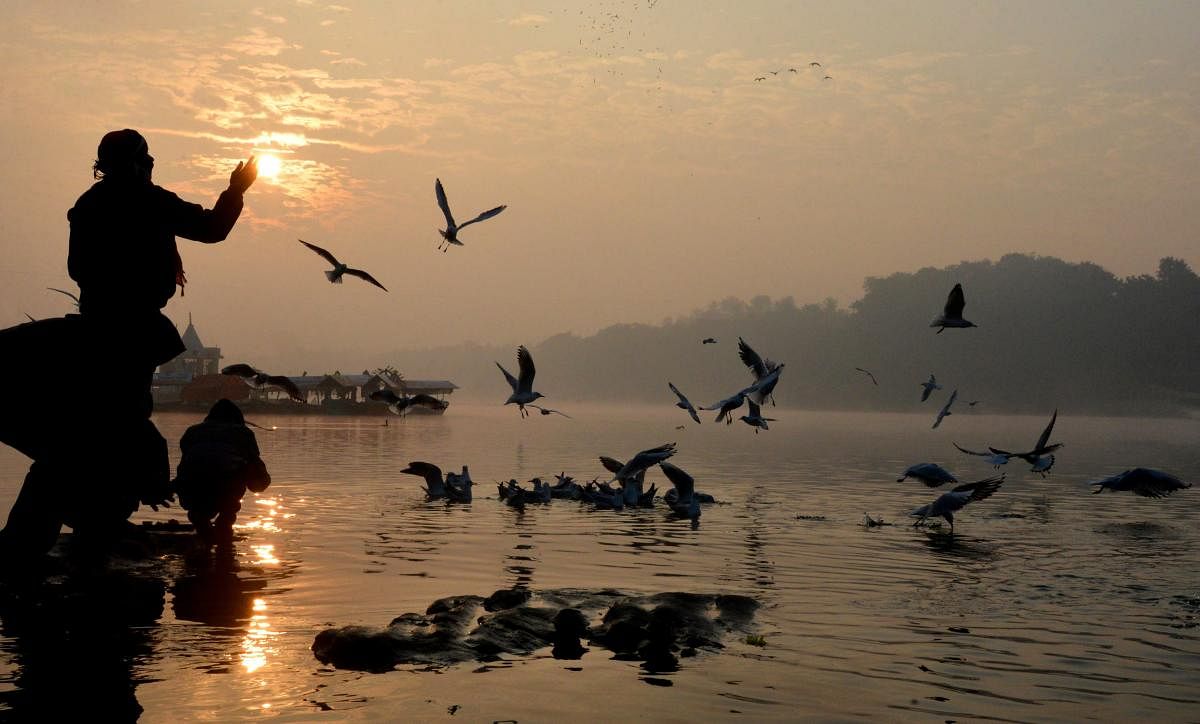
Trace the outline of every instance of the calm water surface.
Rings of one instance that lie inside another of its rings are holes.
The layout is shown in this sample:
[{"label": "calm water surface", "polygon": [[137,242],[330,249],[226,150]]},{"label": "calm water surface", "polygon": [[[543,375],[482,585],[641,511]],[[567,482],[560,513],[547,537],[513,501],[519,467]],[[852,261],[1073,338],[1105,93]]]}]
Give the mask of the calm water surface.
[{"label": "calm water surface", "polygon": [[[964,509],[952,537],[907,526],[906,512],[937,497],[918,483],[894,481],[908,464],[940,461],[965,480],[986,477],[991,469],[950,446],[1019,448],[1033,443],[1047,419],[961,414],[932,431],[929,416],[778,411],[771,430],[757,435],[747,426],[697,425],[671,410],[575,406],[572,419],[535,417],[521,421],[515,410],[457,404],[444,417],[414,417],[382,427],[382,418],[258,418],[280,428],[257,436],[275,482],[264,496],[247,496],[240,519],[236,576],[206,577],[175,560],[162,614],[135,649],[113,655],[132,662],[117,668],[151,721],[187,719],[559,721],[567,719],[688,721],[821,719],[1075,721],[1082,719],[1184,721],[1200,718],[1200,487],[1160,501],[1119,494],[1089,495],[1088,481],[1138,465],[1162,468],[1190,481],[1200,480],[1200,421],[1059,417],[1055,439],[1067,443],[1047,480],[1014,462],[998,495]],[[731,638],[723,651],[684,659],[669,688],[645,684],[637,663],[615,661],[595,647],[578,662],[556,661],[546,651],[500,664],[367,674],[324,667],[308,650],[316,633],[330,625],[380,625],[447,595],[480,594],[511,586],[613,588],[638,593],[677,591],[750,594],[763,604],[756,621],[764,649]],[[699,529],[655,511],[595,512],[566,500],[517,512],[498,502],[492,481],[566,472],[584,480],[604,474],[596,455],[621,458],[673,439],[679,446],[675,461],[723,503],[705,508]],[[398,473],[411,460],[426,460],[451,470],[467,463],[479,487],[470,506],[424,501],[419,479]],[[8,629],[0,640],[0,692],[47,685]],[[27,462],[7,448],[0,452],[0,504],[8,510]],[[178,457],[177,441],[195,416],[165,413],[155,419]],[[860,524],[866,512],[897,525],[867,530]],[[171,517],[146,511],[139,520]]]}]

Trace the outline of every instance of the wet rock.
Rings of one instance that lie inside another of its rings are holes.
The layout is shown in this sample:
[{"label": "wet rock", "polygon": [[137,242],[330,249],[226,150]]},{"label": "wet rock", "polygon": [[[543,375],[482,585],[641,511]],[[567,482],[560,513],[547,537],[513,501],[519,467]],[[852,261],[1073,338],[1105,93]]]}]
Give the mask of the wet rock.
[{"label": "wet rock", "polygon": [[483,602],[485,610],[491,612],[515,607],[523,604],[529,600],[531,596],[531,592],[526,589],[517,589],[504,589],[496,591]]}]

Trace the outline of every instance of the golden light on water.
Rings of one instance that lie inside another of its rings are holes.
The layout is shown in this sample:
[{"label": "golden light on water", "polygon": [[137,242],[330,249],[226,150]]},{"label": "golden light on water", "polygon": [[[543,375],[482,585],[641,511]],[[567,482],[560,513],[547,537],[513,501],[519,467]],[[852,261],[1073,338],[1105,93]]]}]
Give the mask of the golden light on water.
[{"label": "golden light on water", "polygon": [[266,612],[267,605],[264,599],[259,598],[253,601],[253,608],[254,614],[251,618],[248,629],[242,643],[243,649],[240,659],[242,665],[247,673],[254,673],[266,665],[269,651],[269,639],[276,634],[270,630],[270,625]]}]

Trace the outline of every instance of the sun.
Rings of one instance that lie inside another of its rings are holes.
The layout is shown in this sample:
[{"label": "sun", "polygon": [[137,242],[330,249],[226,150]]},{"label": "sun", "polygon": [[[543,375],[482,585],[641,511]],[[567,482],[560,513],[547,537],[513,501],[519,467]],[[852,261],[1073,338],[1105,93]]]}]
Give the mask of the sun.
[{"label": "sun", "polygon": [[268,153],[257,154],[258,176],[271,180],[277,179],[282,167],[282,163],[279,157]]}]

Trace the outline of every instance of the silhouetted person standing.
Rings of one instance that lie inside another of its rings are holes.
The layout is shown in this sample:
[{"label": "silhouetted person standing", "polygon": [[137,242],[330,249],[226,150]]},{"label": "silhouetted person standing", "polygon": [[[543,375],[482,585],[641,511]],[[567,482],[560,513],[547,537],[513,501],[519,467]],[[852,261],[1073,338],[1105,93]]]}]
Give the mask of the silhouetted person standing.
[{"label": "silhouetted person standing", "polygon": [[185,278],[175,236],[213,244],[227,237],[243,208],[242,195],[257,177],[254,157],[234,168],[227,188],[210,211],[152,183],[153,158],[141,133],[127,129],[105,134],[99,145],[92,175],[99,180],[80,197],[68,214],[70,225],[68,272],[80,287],[79,314],[0,331],[0,352],[16,352],[25,366],[32,360],[48,375],[65,368],[67,360],[85,353],[97,360],[87,372],[91,384],[102,393],[84,409],[72,404],[73,423],[68,431],[52,423],[46,410],[66,403],[52,394],[41,397],[27,394],[0,414],[0,439],[35,459],[0,538],[4,552],[36,556],[51,548],[64,521],[78,532],[103,536],[119,529],[140,504],[158,505],[168,499],[170,473],[166,442],[149,419],[152,408],[150,389],[154,369],[185,350],[177,330],[161,311]]}]

